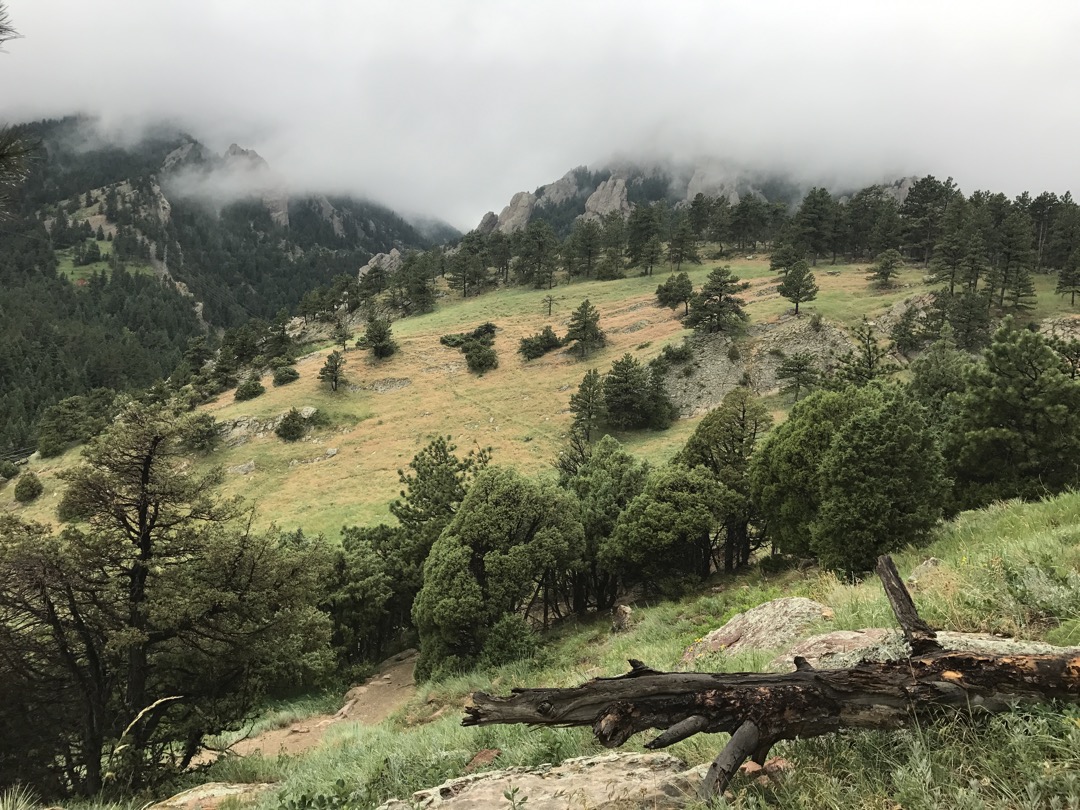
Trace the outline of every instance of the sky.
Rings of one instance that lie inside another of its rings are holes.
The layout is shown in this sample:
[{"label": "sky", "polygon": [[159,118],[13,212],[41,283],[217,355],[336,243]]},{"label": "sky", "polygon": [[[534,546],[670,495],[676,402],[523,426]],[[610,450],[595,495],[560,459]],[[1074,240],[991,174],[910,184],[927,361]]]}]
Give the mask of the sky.
[{"label": "sky", "polygon": [[513,193],[554,181],[576,165],[599,166],[612,159],[693,161],[703,157],[859,185],[909,174],[953,176],[964,190],[1080,192],[1080,2],[1066,1],[776,0],[611,0],[362,0],[6,0],[13,24],[22,35],[0,53],[0,121],[12,122],[78,113],[100,116],[110,130],[131,136],[149,121],[173,119],[219,152],[234,141],[258,151],[295,189],[362,194],[407,214],[437,216],[464,230],[475,226],[486,210],[500,211]]}]

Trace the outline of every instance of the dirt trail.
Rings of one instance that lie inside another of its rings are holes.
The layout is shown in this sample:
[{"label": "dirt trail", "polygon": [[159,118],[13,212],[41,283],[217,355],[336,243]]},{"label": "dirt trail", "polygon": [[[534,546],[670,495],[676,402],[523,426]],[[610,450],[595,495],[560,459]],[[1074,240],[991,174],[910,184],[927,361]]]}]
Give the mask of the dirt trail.
[{"label": "dirt trail", "polygon": [[245,756],[260,751],[267,756],[302,753],[320,744],[327,730],[333,725],[344,722],[372,725],[380,723],[407,703],[416,692],[413,674],[416,660],[416,650],[409,650],[385,661],[376,673],[363,684],[352,688],[345,696],[343,707],[336,714],[314,715],[287,727],[270,730],[238,742],[229,749],[234,755]]}]

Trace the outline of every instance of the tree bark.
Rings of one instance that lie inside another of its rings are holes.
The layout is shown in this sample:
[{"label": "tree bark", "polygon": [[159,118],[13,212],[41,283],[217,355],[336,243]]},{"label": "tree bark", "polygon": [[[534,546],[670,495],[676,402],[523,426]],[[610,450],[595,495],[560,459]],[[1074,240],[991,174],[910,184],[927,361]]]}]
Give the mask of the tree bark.
[{"label": "tree bark", "polygon": [[1056,699],[1080,703],[1080,655],[996,655],[942,650],[930,628],[920,619],[891,559],[882,556],[877,568],[904,634],[913,647],[911,658],[888,662],[862,662],[846,670],[815,670],[804,659],[796,659],[796,672],[782,674],[658,672],[631,658],[631,672],[615,678],[598,678],[577,687],[514,689],[508,698],[474,692],[462,723],[466,726],[519,723],[554,726],[591,726],[597,739],[607,747],[620,747],[635,733],[651,729],[665,730],[644,747],[658,750],[700,732],[733,734],[732,740],[714,764],[703,788],[715,796],[746,757],[766,753],[776,741],[818,736],[849,728],[896,729],[917,716],[950,710],[1001,712],[1020,702],[1040,702]]}]

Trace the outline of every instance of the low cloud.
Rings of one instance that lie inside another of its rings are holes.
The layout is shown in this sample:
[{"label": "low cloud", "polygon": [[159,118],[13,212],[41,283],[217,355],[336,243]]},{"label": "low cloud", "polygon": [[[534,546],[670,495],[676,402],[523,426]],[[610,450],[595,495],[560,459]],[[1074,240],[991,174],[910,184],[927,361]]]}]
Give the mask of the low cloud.
[{"label": "low cloud", "polygon": [[1075,42],[1080,41],[1080,8],[1075,3],[923,2],[777,2],[731,4],[705,0],[653,4],[622,2],[462,3],[324,0],[302,5],[264,0],[157,0],[153,2],[8,0],[12,19],[23,36],[0,54],[0,116],[11,121],[81,112],[102,116],[108,129],[124,136],[162,118],[176,120],[219,153],[234,141],[259,152],[292,188],[362,194],[408,213],[439,216],[467,229],[515,193],[554,180],[575,165],[604,163],[615,156],[682,161],[704,156],[851,185],[909,173],[953,175],[964,189],[1080,191],[1080,157],[1073,143],[1080,128],[1080,75],[1074,64]]}]

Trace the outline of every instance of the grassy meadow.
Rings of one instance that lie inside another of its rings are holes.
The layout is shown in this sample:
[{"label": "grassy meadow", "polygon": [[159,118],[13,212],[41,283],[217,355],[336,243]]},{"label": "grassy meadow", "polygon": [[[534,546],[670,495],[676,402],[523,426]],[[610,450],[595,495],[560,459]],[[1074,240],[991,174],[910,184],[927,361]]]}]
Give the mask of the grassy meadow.
[{"label": "grassy meadow", "polygon": [[[654,289],[668,274],[663,268],[650,277],[633,276],[623,280],[574,282],[546,290],[508,288],[465,299],[449,293],[430,314],[400,320],[392,327],[401,351],[383,362],[349,345],[345,372],[350,385],[334,394],[316,379],[329,345],[299,360],[300,380],[276,389],[264,374],[265,395],[238,403],[229,391],[203,407],[221,421],[249,418],[268,420],[294,407],[315,406],[329,418],[329,425],[290,445],[270,433],[234,447],[223,446],[197,464],[236,467],[254,461],[254,472],[226,475],[225,494],[245,496],[257,505],[260,523],[337,537],[343,525],[364,525],[388,519],[388,504],[399,492],[398,472],[433,436],[450,435],[462,453],[474,447],[493,447],[495,463],[534,473],[548,470],[570,428],[569,398],[589,367],[605,372],[613,361],[629,351],[645,362],[688,333],[679,320],[680,312],[657,306]],[[921,267],[905,267],[890,288],[878,289],[866,279],[866,264],[834,266],[821,261],[815,270],[820,291],[818,299],[801,309],[847,327],[882,314],[898,301],[928,290]],[[586,297],[598,308],[609,345],[583,361],[563,350],[526,362],[517,353],[519,340],[551,324],[557,333],[564,334],[572,311]],[[790,311],[790,303],[780,297],[766,257],[683,265],[697,288],[720,263],[730,263],[735,273],[752,285],[744,295],[752,322],[773,322]],[[468,372],[461,351],[440,345],[440,335],[469,330],[488,320],[500,329],[494,340],[500,367],[480,377]],[[77,459],[77,451],[62,457],[32,462],[47,490],[38,502],[23,507],[14,503],[10,485],[0,490],[0,509],[13,509],[36,520],[54,521],[61,485],[54,474]],[[640,431],[617,436],[633,453],[654,463],[664,463],[686,441],[698,420],[681,419],[665,432]],[[1039,318],[1067,313],[1067,301],[1053,294],[1054,277],[1037,276]],[[787,403],[775,394],[766,401],[780,418]],[[556,298],[550,318],[543,299],[549,294]],[[331,447],[339,452],[329,459],[325,454]]]}]

